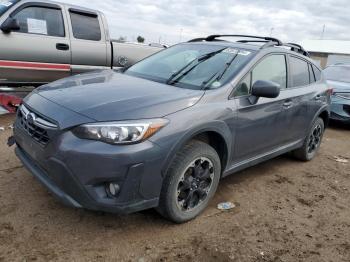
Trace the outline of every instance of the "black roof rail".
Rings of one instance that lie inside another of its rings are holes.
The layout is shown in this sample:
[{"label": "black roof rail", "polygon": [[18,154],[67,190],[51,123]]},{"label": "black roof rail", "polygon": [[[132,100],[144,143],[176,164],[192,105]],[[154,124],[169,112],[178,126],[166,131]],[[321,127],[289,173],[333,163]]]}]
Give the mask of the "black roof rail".
[{"label": "black roof rail", "polygon": [[310,57],[310,55],[301,45],[293,43],[285,43],[287,44],[283,44],[283,46],[290,47],[292,51],[303,54],[305,56]]},{"label": "black roof rail", "polygon": [[189,42],[197,42],[204,41],[207,39],[205,38],[196,38],[188,41]]},{"label": "black roof rail", "polygon": [[280,40],[276,38],[271,37],[267,37],[248,35],[228,35],[230,34],[225,35],[221,35],[217,34],[219,35],[211,35],[207,37],[203,38],[196,38],[189,41],[187,42],[215,41],[224,41],[216,38],[225,37],[233,37],[248,38],[252,38],[251,40],[249,39],[243,39],[236,41],[239,43],[266,43],[260,47],[262,48],[260,49],[269,48],[267,47],[282,46],[288,47],[293,51],[302,54],[305,56],[310,57],[310,55],[301,45],[293,43],[284,43]]},{"label": "black roof rail", "polygon": [[239,37],[248,38],[261,39],[267,41],[271,41],[275,42],[279,45],[283,44],[282,43],[279,39],[270,37],[265,37],[249,35],[211,35],[206,38],[206,41],[213,41],[217,38],[222,37]]}]

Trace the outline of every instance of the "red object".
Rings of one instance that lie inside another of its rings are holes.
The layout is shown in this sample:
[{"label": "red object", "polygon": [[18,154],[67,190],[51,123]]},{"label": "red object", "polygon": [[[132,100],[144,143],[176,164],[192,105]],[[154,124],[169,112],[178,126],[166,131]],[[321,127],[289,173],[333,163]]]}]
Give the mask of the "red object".
[{"label": "red object", "polygon": [[22,102],[22,99],[19,97],[12,95],[4,94],[0,94],[0,106],[1,106],[5,109],[11,113],[15,113],[18,107]]},{"label": "red object", "polygon": [[0,68],[4,68],[23,69],[44,70],[63,71],[70,71],[71,68],[69,64],[61,64],[47,63],[27,62],[14,61],[0,60]]}]

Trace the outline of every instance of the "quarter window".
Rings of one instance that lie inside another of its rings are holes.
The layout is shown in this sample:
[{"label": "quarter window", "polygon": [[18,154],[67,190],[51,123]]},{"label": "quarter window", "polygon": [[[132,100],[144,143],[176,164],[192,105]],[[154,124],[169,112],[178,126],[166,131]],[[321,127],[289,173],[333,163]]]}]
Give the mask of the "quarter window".
[{"label": "quarter window", "polygon": [[71,20],[73,33],[74,38],[79,39],[85,40],[100,41],[101,39],[101,31],[98,16],[93,14],[88,14],[70,11]]},{"label": "quarter window", "polygon": [[25,8],[20,11],[14,16],[18,21],[20,25],[20,29],[17,32],[33,34],[48,35],[48,36],[63,37],[65,36],[64,24],[61,10],[57,9],[42,7],[33,6]]},{"label": "quarter window", "polygon": [[280,85],[281,88],[286,88],[287,86],[287,73],[285,56],[283,55],[271,55],[266,58],[255,67],[252,72],[252,84],[259,80],[270,81],[274,82]]},{"label": "quarter window", "polygon": [[313,70],[311,64],[308,64],[309,73],[310,83],[312,83],[316,82]]},{"label": "quarter window", "polygon": [[305,61],[301,59],[297,58],[293,56],[290,56],[289,62],[290,62],[291,75],[292,85],[291,87],[298,87],[308,85],[310,84],[309,74],[308,63]]},{"label": "quarter window", "polygon": [[316,66],[312,65],[316,80],[316,81],[320,81],[321,79],[322,73],[321,72]]},{"label": "quarter window", "polygon": [[251,74],[249,73],[241,82],[237,87],[235,91],[234,92],[234,96],[236,97],[248,95],[250,94],[251,80]]}]

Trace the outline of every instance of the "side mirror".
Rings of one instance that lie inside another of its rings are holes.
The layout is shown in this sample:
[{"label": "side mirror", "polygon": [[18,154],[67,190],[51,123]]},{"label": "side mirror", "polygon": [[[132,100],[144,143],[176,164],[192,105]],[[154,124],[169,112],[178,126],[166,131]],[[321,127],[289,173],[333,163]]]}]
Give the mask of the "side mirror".
[{"label": "side mirror", "polygon": [[253,84],[251,94],[256,97],[275,98],[279,96],[280,92],[280,85],[274,82],[270,81],[266,81],[258,80]]},{"label": "side mirror", "polygon": [[19,30],[20,28],[20,26],[18,20],[14,18],[9,17],[9,18],[5,20],[5,21],[0,27],[1,30],[5,33],[10,33],[12,31]]}]

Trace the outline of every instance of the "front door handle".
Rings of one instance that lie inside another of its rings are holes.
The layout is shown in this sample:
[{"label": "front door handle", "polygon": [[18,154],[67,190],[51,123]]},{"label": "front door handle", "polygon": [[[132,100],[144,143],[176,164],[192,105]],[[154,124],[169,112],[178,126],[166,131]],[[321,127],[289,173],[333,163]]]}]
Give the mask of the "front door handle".
[{"label": "front door handle", "polygon": [[56,49],[59,50],[65,51],[69,50],[69,45],[67,44],[61,43],[57,43],[56,45]]}]

